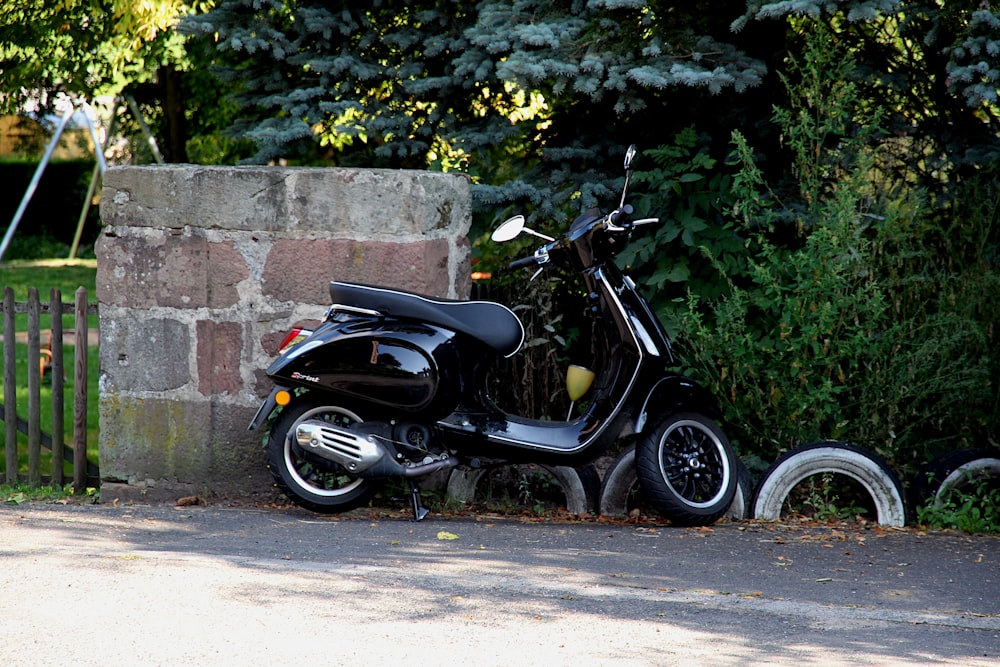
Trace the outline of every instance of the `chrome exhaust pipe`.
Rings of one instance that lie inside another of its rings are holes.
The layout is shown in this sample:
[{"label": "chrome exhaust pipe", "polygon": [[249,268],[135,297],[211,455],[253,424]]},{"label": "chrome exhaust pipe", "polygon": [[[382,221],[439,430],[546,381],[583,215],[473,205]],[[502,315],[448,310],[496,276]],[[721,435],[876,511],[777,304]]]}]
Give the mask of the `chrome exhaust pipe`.
[{"label": "chrome exhaust pipe", "polygon": [[318,420],[308,420],[299,424],[295,430],[295,438],[297,443],[303,450],[340,465],[352,473],[361,473],[376,465],[386,454],[385,449],[370,435],[362,436]]},{"label": "chrome exhaust pipe", "polygon": [[341,466],[351,473],[364,477],[378,477],[401,476],[409,478],[419,477],[444,469],[457,467],[459,460],[451,456],[412,466],[405,466],[393,459],[386,447],[372,434],[361,435],[319,420],[307,420],[296,426],[294,435],[296,443],[301,449]]}]

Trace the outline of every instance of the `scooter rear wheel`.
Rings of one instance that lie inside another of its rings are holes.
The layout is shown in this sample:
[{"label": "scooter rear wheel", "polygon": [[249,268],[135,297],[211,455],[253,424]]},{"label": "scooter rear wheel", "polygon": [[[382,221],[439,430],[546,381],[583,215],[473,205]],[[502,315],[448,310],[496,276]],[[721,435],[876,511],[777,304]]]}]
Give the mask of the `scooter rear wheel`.
[{"label": "scooter rear wheel", "polygon": [[356,477],[332,463],[310,460],[293,445],[293,435],[297,425],[306,419],[321,420],[343,426],[363,421],[357,413],[347,407],[331,405],[327,402],[306,394],[295,399],[280,413],[272,426],[268,440],[268,467],[276,485],[290,500],[307,509],[321,513],[339,513],[366,505],[378,489],[378,481]]},{"label": "scooter rear wheel", "polygon": [[702,526],[712,524],[726,513],[736,492],[738,478],[736,456],[726,436],[714,421],[698,413],[674,413],[663,418],[636,444],[636,471],[642,492],[656,510],[675,524],[686,526]]}]

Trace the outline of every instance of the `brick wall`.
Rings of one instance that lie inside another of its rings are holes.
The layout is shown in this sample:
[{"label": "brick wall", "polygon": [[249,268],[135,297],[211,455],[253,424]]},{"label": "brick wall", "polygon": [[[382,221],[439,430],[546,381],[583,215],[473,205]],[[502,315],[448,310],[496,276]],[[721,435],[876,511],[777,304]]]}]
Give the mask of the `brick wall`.
[{"label": "brick wall", "polygon": [[101,211],[104,227],[97,245],[101,336],[100,459],[104,497],[168,496],[191,493],[215,495],[254,493],[271,487],[260,435],[245,429],[270,385],[263,372],[290,326],[319,318],[328,304],[328,280],[339,279],[397,287],[447,298],[466,298],[470,289],[467,233],[470,215],[469,185],[464,176],[411,171],[170,166],[112,168],[105,175]]}]

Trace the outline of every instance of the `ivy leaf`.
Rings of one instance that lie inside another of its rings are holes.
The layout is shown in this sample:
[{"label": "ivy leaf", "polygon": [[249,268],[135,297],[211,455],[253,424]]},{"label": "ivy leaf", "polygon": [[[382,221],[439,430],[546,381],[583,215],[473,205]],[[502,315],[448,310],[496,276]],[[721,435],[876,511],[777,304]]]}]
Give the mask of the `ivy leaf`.
[{"label": "ivy leaf", "polygon": [[686,230],[692,233],[697,233],[705,230],[709,228],[708,223],[702,219],[693,216],[685,220],[684,226]]},{"label": "ivy leaf", "polygon": [[668,223],[663,226],[657,237],[657,241],[662,244],[670,243],[680,234],[681,230],[676,224]]},{"label": "ivy leaf", "polygon": [[654,286],[661,287],[666,283],[675,283],[686,282],[690,277],[690,269],[685,265],[678,264],[668,268],[661,268],[654,273],[650,281]]}]

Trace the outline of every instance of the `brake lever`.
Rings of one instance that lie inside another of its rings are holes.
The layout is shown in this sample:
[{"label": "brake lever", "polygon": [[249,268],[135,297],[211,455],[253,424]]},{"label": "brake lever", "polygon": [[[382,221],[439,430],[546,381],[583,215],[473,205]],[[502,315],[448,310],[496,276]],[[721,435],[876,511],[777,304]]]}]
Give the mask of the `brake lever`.
[{"label": "brake lever", "polygon": [[535,250],[534,257],[539,265],[539,266],[535,273],[531,277],[530,281],[534,281],[543,271],[546,264],[548,264],[550,260],[549,255],[549,246],[547,245]]}]

